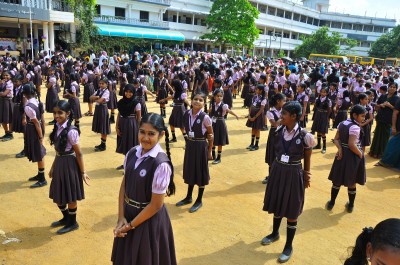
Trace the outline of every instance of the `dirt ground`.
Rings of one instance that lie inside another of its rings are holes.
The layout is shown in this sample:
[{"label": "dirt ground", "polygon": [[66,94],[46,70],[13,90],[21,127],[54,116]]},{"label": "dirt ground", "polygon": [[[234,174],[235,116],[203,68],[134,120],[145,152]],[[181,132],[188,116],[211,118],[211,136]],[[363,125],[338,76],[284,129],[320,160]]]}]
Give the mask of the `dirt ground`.
[{"label": "dirt ground", "polygon": [[[77,219],[81,229],[62,236],[55,234],[56,230],[49,227],[50,223],[59,219],[61,215],[56,205],[48,198],[49,186],[32,190],[27,179],[37,173],[37,166],[26,159],[16,159],[14,155],[23,149],[23,136],[15,133],[14,140],[0,143],[0,242],[10,238],[19,238],[21,243],[0,244],[0,261],[1,265],[78,264],[110,264],[113,235],[112,231],[117,219],[117,197],[123,173],[114,169],[123,162],[123,156],[115,153],[116,142],[115,125],[107,141],[107,151],[96,154],[93,149],[100,141],[100,136],[91,131],[92,117],[83,117],[81,121],[81,146],[87,171],[91,178],[91,187],[85,187],[86,199],[79,203]],[[223,149],[221,165],[210,165],[211,183],[206,188],[203,201],[203,208],[192,214],[188,212],[189,206],[177,208],[174,204],[185,196],[187,188],[182,179],[183,151],[183,138],[178,131],[178,143],[173,144],[171,151],[175,171],[176,195],[165,199],[173,225],[178,265],[251,265],[274,264],[284,245],[286,236],[286,221],[281,222],[281,240],[269,246],[260,246],[260,240],[272,230],[272,216],[262,211],[265,188],[261,181],[267,173],[267,166],[264,162],[265,150],[268,132],[262,132],[260,150],[253,152],[246,150],[250,140],[250,130],[245,126],[247,110],[240,108],[242,100],[236,98],[233,110],[243,118],[237,121],[231,115],[227,122],[231,144]],[[358,186],[355,208],[351,215],[346,212],[344,206],[347,200],[347,191],[342,187],[336,205],[332,212],[325,211],[324,206],[330,195],[331,182],[327,179],[336,150],[331,141],[334,132],[329,131],[326,155],[314,150],[312,157],[312,177],[311,188],[306,191],[304,211],[299,219],[297,232],[294,242],[294,254],[288,264],[307,264],[318,265],[342,264],[348,250],[363,227],[374,226],[383,219],[400,216],[400,183],[399,172],[373,166],[376,161],[367,156],[367,184],[362,187]],[[47,140],[52,127],[47,125],[45,143],[48,152],[46,158],[46,176],[56,153]],[[159,113],[159,109],[154,102],[148,102],[148,110]],[[52,114],[45,113],[46,123],[52,119]],[[87,112],[87,105],[82,103],[82,113]],[[168,115],[172,108],[167,108]],[[195,188],[194,196],[198,195]]]}]

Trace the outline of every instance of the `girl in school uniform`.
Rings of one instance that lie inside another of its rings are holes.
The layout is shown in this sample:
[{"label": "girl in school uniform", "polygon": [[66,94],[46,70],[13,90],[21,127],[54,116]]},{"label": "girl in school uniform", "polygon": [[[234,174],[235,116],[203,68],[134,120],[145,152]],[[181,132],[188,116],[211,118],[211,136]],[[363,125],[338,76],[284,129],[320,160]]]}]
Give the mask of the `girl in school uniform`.
[{"label": "girl in school uniform", "polygon": [[350,119],[347,120],[340,123],[334,139],[334,143],[338,149],[336,156],[329,175],[328,179],[332,181],[331,198],[326,205],[326,210],[332,210],[333,207],[341,186],[344,186],[348,188],[348,196],[349,200],[346,206],[347,212],[351,213],[353,211],[356,194],[356,184],[364,185],[366,181],[365,158],[361,146],[362,135],[363,131],[360,126],[365,119],[367,110],[362,105],[355,105],[350,112]]},{"label": "girl in school uniform", "polygon": [[305,91],[307,87],[305,83],[302,83],[297,86],[297,92],[296,101],[299,102],[302,107],[302,115],[300,119],[300,125],[302,128],[306,128],[307,122],[306,116],[307,114],[307,109],[309,101],[309,98]]},{"label": "girl in school uniform", "polygon": [[[25,126],[26,120],[24,110],[24,106],[26,102],[26,100],[24,96],[23,95],[23,84],[22,86],[23,77],[20,75],[16,75],[14,78],[14,89],[13,96],[14,94],[13,101],[13,107],[12,128],[13,132],[25,134]],[[16,158],[21,158],[25,157],[25,154],[23,149],[20,153],[16,154]]]},{"label": "girl in school uniform", "polygon": [[[281,115],[281,126],[277,128],[273,139],[275,151],[275,160],[272,165],[271,171],[265,193],[263,210],[274,215],[273,222],[273,229],[272,233],[263,238],[261,242],[262,245],[268,245],[280,239],[279,228],[283,217],[287,218],[287,234],[286,243],[282,253],[277,260],[281,263],[286,262],[291,258],[293,251],[292,243],[297,229],[297,220],[303,210],[305,193],[305,188],[310,187],[310,172],[312,148],[314,144],[313,136],[304,129],[299,126],[298,122],[302,114],[302,107],[297,101],[291,101],[283,104]],[[302,167],[301,159],[304,159],[304,167]]]},{"label": "girl in school uniform", "polygon": [[84,88],[83,102],[88,104],[88,111],[83,115],[88,116],[93,116],[93,103],[90,99],[91,95],[95,92],[95,88],[94,83],[96,79],[96,76],[93,71],[93,65],[88,63],[87,68],[87,72],[83,74],[82,81]]},{"label": "girl in school uniform", "polygon": [[[58,100],[59,100],[58,91],[58,82],[57,78],[55,74],[55,69],[51,66],[48,70],[48,80],[46,84],[47,89],[45,107],[46,112],[51,113],[53,112],[53,108]],[[56,121],[52,120],[54,121],[49,122],[49,125],[54,125]]]},{"label": "girl in school uniform", "polygon": [[38,163],[38,173],[36,176],[29,178],[29,181],[38,181],[29,187],[33,188],[44,187],[47,183],[44,173],[45,168],[44,157],[46,154],[46,150],[43,145],[44,127],[43,112],[44,114],[43,104],[35,98],[36,91],[32,83],[28,83],[23,86],[23,95],[27,100],[26,104],[24,108],[24,112],[26,117],[26,128],[24,138],[24,150],[25,154],[30,161]]},{"label": "girl in school uniform", "polygon": [[185,112],[184,117],[184,130],[187,134],[183,170],[183,175],[184,181],[188,186],[187,196],[176,204],[177,207],[192,203],[192,193],[195,185],[199,186],[198,196],[195,202],[189,210],[190,213],[196,212],[200,208],[202,207],[202,199],[205,187],[209,182],[210,177],[209,173],[208,160],[212,159],[211,153],[213,145],[213,133],[212,122],[209,116],[201,110],[204,108],[206,94],[196,94],[191,103],[192,109]]},{"label": "girl in school uniform", "polygon": [[365,121],[364,121],[359,125],[362,127],[363,131],[361,142],[361,146],[363,150],[364,153],[365,151],[366,146],[370,146],[371,142],[371,130],[372,122],[374,118],[374,111],[372,107],[369,103],[369,98],[368,94],[372,94],[369,90],[365,93],[366,94],[362,93],[358,95],[358,101],[362,107],[363,106],[366,110]]},{"label": "girl in school uniform", "polygon": [[233,74],[231,69],[227,69],[229,70],[226,70],[225,79],[223,83],[223,89],[224,93],[223,102],[228,105],[229,109],[232,109],[233,105],[232,88],[234,82],[232,77],[233,75]]},{"label": "girl in school uniform", "polygon": [[157,89],[158,87],[157,93],[156,102],[160,104],[160,115],[164,118],[166,118],[166,109],[165,107],[167,103],[168,105],[168,101],[163,99],[168,98],[168,92],[172,89],[168,82],[168,81],[164,76],[164,72],[161,70],[159,70],[157,74],[158,75],[157,82]]},{"label": "girl in school uniform", "polygon": [[145,95],[148,94],[150,94],[154,99],[154,94],[148,90],[147,90],[146,86],[142,85],[139,81],[140,80],[135,79],[132,83],[135,89],[135,95],[136,99],[141,105],[141,110],[142,116],[146,115],[148,113],[147,108],[145,101]]},{"label": "girl in school uniform", "polygon": [[335,119],[333,123],[333,128],[336,129],[339,123],[343,121],[347,120],[348,111],[351,106],[350,92],[347,90],[343,90],[341,94],[339,92],[338,97],[336,102],[335,111]]},{"label": "girl in school uniform", "polygon": [[57,102],[54,107],[53,114],[56,123],[50,136],[50,144],[55,146],[56,156],[49,173],[49,178],[51,178],[49,197],[56,203],[62,214],[63,218],[52,223],[50,227],[63,227],[56,232],[59,234],[64,234],[70,232],[79,228],[79,224],[76,222],[77,208],[77,201],[85,199],[83,181],[88,185],[90,178],[86,173],[82,153],[79,144],[80,130],[76,127],[71,125],[73,120],[73,113],[72,107],[69,102],[62,100]]},{"label": "girl in school uniform", "polygon": [[169,124],[172,136],[171,143],[177,142],[177,140],[175,132],[175,128],[180,128],[181,131],[186,140],[187,135],[184,129],[184,114],[186,110],[185,104],[190,105],[187,99],[187,95],[183,86],[182,81],[176,79],[172,81],[172,86],[174,91],[173,95],[163,99],[159,102],[163,103],[170,99],[174,99],[173,100],[174,105],[169,119]]},{"label": "girl in school uniform", "polygon": [[326,154],[326,135],[328,132],[328,128],[329,118],[332,106],[331,100],[327,97],[328,94],[327,85],[328,84],[324,83],[321,88],[320,92],[315,104],[314,116],[314,120],[311,128],[312,132],[317,132],[317,145],[312,149],[321,149],[321,137],[323,142],[321,154]]},{"label": "girl in school uniform", "polygon": [[80,78],[79,74],[74,73],[69,75],[69,78],[71,82],[69,86],[68,85],[69,89],[65,89],[63,97],[67,99],[74,117],[74,124],[78,129],[79,131],[80,127],[80,121],[79,121],[82,116],[80,105],[79,95],[80,87],[78,83],[80,79]]},{"label": "girl in school uniform", "polygon": [[241,94],[241,98],[245,100],[244,101],[242,108],[247,108],[246,99],[248,96],[249,91],[250,87],[250,80],[252,77],[252,73],[251,71],[247,71],[244,75],[243,82],[243,89]]},{"label": "girl in school uniform", "polygon": [[96,103],[95,110],[92,123],[92,131],[101,134],[101,144],[95,147],[95,151],[106,151],[106,145],[107,135],[111,133],[110,126],[109,116],[107,107],[107,103],[109,100],[109,90],[107,89],[108,83],[107,78],[103,77],[99,82],[99,88],[90,98],[91,101]]},{"label": "girl in school uniform", "polygon": [[[281,118],[281,112],[282,108],[286,101],[285,95],[278,93],[271,97],[270,102],[271,109],[267,111],[266,115],[271,125],[271,128],[269,132],[266,148],[265,162],[269,165],[269,174],[271,170],[273,162],[275,161],[274,141],[275,133],[276,129],[280,126]],[[268,184],[268,174],[262,182],[264,184]]]},{"label": "girl in school uniform", "polygon": [[[118,209],[118,220],[114,232],[114,240],[111,259],[115,265],[149,264],[177,265],[172,226],[167,210],[164,204],[165,195],[169,196],[175,194],[174,169],[171,162],[168,136],[168,131],[161,116],[154,113],[150,113],[142,118],[139,130],[139,139],[140,145],[133,148],[126,155],[124,164],[125,172],[119,192]],[[159,141],[165,134],[166,152],[160,147]]]},{"label": "girl in school uniform", "polygon": [[6,71],[2,73],[2,78],[0,81],[0,122],[5,132],[5,135],[1,137],[1,141],[8,141],[13,139],[13,135],[11,126],[13,117],[13,105],[12,101],[14,89],[14,85],[11,79],[11,74]]},{"label": "girl in school uniform", "polygon": [[108,103],[107,101],[107,106],[109,110],[111,110],[110,120],[110,124],[114,124],[115,122],[115,110],[117,107],[116,85],[116,74],[114,70],[109,70],[107,74],[108,84],[108,88],[110,96]]},{"label": "girl in school uniform", "polygon": [[[141,119],[141,107],[139,102],[135,99],[134,94],[135,89],[132,84],[127,84],[124,89],[124,94],[123,98],[118,101],[117,106],[118,110],[118,114],[116,124],[117,139],[117,143],[116,152],[121,154],[126,155],[129,150],[133,147],[139,145],[138,137],[139,123]],[[117,166],[117,170],[123,169],[123,165],[122,165],[118,167]]]},{"label": "girl in school uniform", "polygon": [[[217,164],[221,163],[222,146],[229,145],[228,133],[226,123],[224,117],[226,113],[229,113],[236,117],[236,119],[240,119],[234,112],[229,109],[228,105],[222,102],[223,94],[223,89],[216,89],[213,93],[214,100],[212,100],[210,106],[209,111],[209,115],[212,120],[212,125],[214,134],[214,138],[212,151],[212,155],[214,160],[211,164]],[[216,156],[215,151],[215,146],[218,146],[218,156]]]},{"label": "girl in school uniform", "polygon": [[42,76],[42,71],[40,66],[40,62],[36,60],[34,62],[34,78],[33,82],[37,90],[38,96],[39,99],[41,94]]},{"label": "girl in school uniform", "polygon": [[252,105],[249,110],[249,116],[245,126],[252,128],[251,137],[251,144],[246,148],[250,151],[254,151],[259,149],[258,143],[259,145],[260,132],[263,128],[265,124],[264,113],[264,109],[267,104],[267,100],[265,97],[265,92],[264,85],[258,85],[256,90],[256,94],[253,98]]},{"label": "girl in school uniform", "polygon": [[[329,84],[329,88],[328,97],[331,101],[332,103],[332,109],[329,117],[329,121],[328,126],[330,129],[331,130],[333,130],[333,125],[335,118],[335,112],[336,102],[338,97],[337,93],[338,94],[337,84],[333,82],[334,83]],[[330,127],[330,120],[332,120],[332,127]]]},{"label": "girl in school uniform", "polygon": [[286,97],[288,101],[290,101],[294,99],[294,90],[293,92],[292,86],[290,81],[286,81],[283,87],[282,92]]}]

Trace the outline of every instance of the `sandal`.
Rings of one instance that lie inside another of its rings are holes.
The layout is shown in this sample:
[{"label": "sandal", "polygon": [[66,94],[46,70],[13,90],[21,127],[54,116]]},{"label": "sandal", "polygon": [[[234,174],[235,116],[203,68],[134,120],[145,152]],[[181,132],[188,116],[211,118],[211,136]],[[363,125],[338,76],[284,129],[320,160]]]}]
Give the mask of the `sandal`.
[{"label": "sandal", "polygon": [[380,162],[376,162],[378,163],[374,164],[374,166],[383,166]]}]

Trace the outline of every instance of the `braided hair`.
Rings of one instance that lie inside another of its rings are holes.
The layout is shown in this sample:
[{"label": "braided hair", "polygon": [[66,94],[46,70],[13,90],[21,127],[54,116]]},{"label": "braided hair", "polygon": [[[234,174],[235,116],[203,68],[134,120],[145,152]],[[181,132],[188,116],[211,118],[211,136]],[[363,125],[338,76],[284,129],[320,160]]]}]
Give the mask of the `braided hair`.
[{"label": "braided hair", "polygon": [[[57,101],[54,107],[54,108],[58,108],[62,111],[67,113],[70,112],[68,119],[66,128],[60,133],[59,143],[59,147],[62,152],[64,152],[67,145],[68,139],[68,133],[70,129],[73,119],[73,114],[71,106],[68,101],[64,100],[61,100]],[[58,128],[57,123],[55,123],[52,131],[49,137],[50,139],[50,144],[53,145],[55,140]],[[80,134],[80,130],[77,128],[79,134]]]},{"label": "braided hair", "polygon": [[[161,115],[154,113],[148,113],[142,117],[140,124],[141,127],[144,123],[152,125],[154,129],[156,129],[160,134],[164,131],[165,132],[165,136],[166,152],[168,158],[172,163],[171,156],[169,142],[169,133],[168,129],[165,125],[164,120]],[[171,165],[172,173],[170,177],[170,182],[169,184],[166,192],[167,196],[169,196],[175,194],[175,185],[174,181],[173,166],[171,162]]]}]

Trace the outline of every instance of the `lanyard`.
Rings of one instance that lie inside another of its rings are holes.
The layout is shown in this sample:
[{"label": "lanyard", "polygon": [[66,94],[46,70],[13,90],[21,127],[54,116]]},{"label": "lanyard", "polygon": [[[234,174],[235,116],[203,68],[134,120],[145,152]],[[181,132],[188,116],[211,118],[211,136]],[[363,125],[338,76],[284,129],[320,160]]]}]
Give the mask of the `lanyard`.
[{"label": "lanyard", "polygon": [[[281,138],[283,146],[285,153],[283,154],[287,155],[289,149],[292,143],[294,138],[295,138],[297,132],[300,131],[300,127],[298,127],[298,129],[294,132],[294,136],[293,134],[291,141],[290,139],[289,144],[287,147],[286,142],[284,138],[284,131],[282,130]],[[286,128],[285,128],[286,130],[288,129]]]},{"label": "lanyard", "polygon": [[[190,113],[189,118],[189,131],[192,132],[192,128],[194,124],[194,122],[192,126],[192,113]],[[201,113],[203,111],[200,110],[197,114],[196,116],[198,117]]]}]

